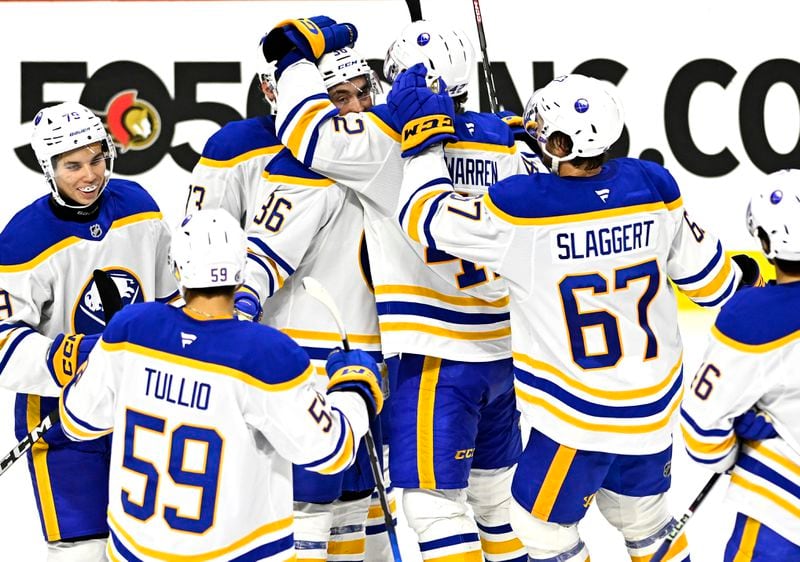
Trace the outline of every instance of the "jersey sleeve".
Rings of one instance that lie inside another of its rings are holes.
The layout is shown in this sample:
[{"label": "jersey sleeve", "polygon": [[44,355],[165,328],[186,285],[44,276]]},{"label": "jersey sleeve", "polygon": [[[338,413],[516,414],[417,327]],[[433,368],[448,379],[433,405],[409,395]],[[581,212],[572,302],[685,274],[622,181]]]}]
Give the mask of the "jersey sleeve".
[{"label": "jersey sleeve", "polygon": [[262,303],[274,294],[295,271],[302,261],[314,237],[330,219],[343,202],[343,192],[332,181],[325,178],[317,179],[290,177],[280,180],[275,176],[270,176],[272,185],[265,188],[266,197],[260,210],[254,217],[248,229],[248,259],[245,271],[245,285],[257,294]]},{"label": "jersey sleeve", "polygon": [[54,379],[47,366],[46,357],[53,340],[31,328],[42,323],[43,310],[53,298],[49,285],[39,278],[37,268],[3,272],[0,288],[0,387],[17,392],[46,396],[58,396],[62,386]]},{"label": "jersey sleeve", "polygon": [[742,274],[738,266],[726,254],[720,241],[711,233],[701,228],[691,220],[682,203],[681,197],[674,200],[665,202],[675,225],[675,233],[667,262],[667,273],[679,290],[700,306],[711,307],[723,305],[733,295],[741,279]]},{"label": "jersey sleeve", "polygon": [[406,161],[398,209],[398,219],[403,230],[409,238],[429,248],[440,250],[466,260],[479,263],[504,276],[507,254],[514,234],[510,224],[497,215],[487,203],[489,195],[463,196],[455,193],[443,159],[442,148],[436,147]]},{"label": "jersey sleeve", "polygon": [[[400,136],[387,122],[387,118],[375,112],[350,113],[342,117],[338,116],[338,109],[331,103],[321,77],[315,65],[308,61],[299,61],[285,70],[278,83],[280,94],[278,98],[277,130],[281,140],[297,159],[317,172],[362,193],[368,188],[372,179],[384,169],[388,158],[397,157]],[[397,176],[397,186],[400,180]]]},{"label": "jersey sleeve", "polygon": [[363,401],[356,393],[340,392],[327,396],[317,391],[313,383],[313,368],[306,352],[285,335],[282,342],[273,346],[273,367],[295,375],[284,377],[286,382],[272,387],[269,392],[257,391],[251,394],[246,408],[248,423],[260,429],[275,448],[283,457],[314,472],[329,474],[340,472],[352,464],[360,439],[368,430],[368,415]]},{"label": "jersey sleeve", "polygon": [[106,344],[101,338],[92,350],[87,360],[81,367],[75,377],[64,387],[59,404],[59,413],[64,433],[71,439],[77,441],[96,439],[111,432],[114,424],[114,397],[112,381],[115,370],[121,371],[122,365],[113,365],[113,359],[106,350]]},{"label": "jersey sleeve", "polygon": [[744,353],[738,350],[734,341],[727,337],[715,325],[702,362],[684,398],[681,408],[681,427],[685,446],[690,456],[696,461],[718,471],[727,470],[735,460],[737,452],[737,440],[733,428],[733,419],[752,408],[769,387],[769,376],[762,367],[762,358],[758,354]]}]

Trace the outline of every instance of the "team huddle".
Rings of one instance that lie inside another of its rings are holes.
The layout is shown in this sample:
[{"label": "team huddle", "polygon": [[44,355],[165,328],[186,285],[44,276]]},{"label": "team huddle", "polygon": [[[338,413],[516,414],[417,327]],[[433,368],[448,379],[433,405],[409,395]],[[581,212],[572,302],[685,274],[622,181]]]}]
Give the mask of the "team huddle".
[{"label": "team huddle", "polygon": [[[577,527],[592,502],[623,537],[631,560],[689,561],[690,546],[667,507],[674,431],[678,423],[689,457],[714,471],[732,473],[727,495],[738,514],[723,560],[800,560],[800,378],[794,377],[800,358],[800,236],[800,169],[775,172],[753,191],[745,224],[775,268],[776,280],[765,285],[755,261],[744,254],[730,257],[719,239],[690,219],[675,179],[661,165],[632,158],[609,159],[608,150],[623,132],[624,114],[612,85],[578,74],[559,77],[533,93],[522,115],[468,111],[464,106],[477,59],[466,33],[435,22],[412,22],[388,48],[383,72],[392,85],[383,104],[381,82],[356,50],[356,27],[322,16],[282,21],[260,39],[258,81],[266,115],[229,123],[209,138],[191,179],[184,220],[171,230],[148,192],[137,183],[111,178],[116,149],[97,115],[73,101],[42,109],[34,119],[32,146],[51,192],[17,213],[0,235],[0,386],[17,392],[14,429],[21,440],[54,411],[59,421],[32,445],[27,461],[50,561],[150,560],[399,561],[394,513],[401,508],[426,562],[578,562],[590,559]],[[685,383],[676,289],[702,307],[721,307],[700,369]],[[306,288],[315,280],[328,290],[324,297]]]}]

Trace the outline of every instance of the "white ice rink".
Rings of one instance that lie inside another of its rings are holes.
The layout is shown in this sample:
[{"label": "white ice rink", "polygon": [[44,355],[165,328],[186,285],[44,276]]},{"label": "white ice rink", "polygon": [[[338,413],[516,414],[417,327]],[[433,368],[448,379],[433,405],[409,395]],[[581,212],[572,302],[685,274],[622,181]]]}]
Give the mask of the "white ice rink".
[{"label": "white ice rink", "polygon": [[[21,460],[0,478],[0,562],[33,562],[45,560],[45,547],[41,534],[32,491],[25,462]],[[722,503],[722,493],[727,485],[727,478],[722,478],[689,525],[687,530],[693,562],[716,562],[722,559],[722,551],[733,523],[734,513]],[[628,560],[621,537],[602,517],[593,505],[581,526],[581,533],[590,550],[592,562],[618,562]],[[673,474],[673,487],[668,496],[673,513],[678,516],[683,512],[706,481],[711,473],[690,463],[676,434],[676,445],[672,468]],[[684,379],[690,382],[705,345],[708,327],[713,320],[713,315],[705,312],[694,312],[681,315],[681,328],[686,346]],[[13,407],[13,394],[0,390],[0,453],[5,454],[16,443],[12,431]],[[401,519],[399,534],[404,562],[416,562],[421,560],[416,548],[416,538]],[[80,473],[76,472],[63,477],[81,478]],[[94,482],[85,482],[87,488],[93,486]]]}]

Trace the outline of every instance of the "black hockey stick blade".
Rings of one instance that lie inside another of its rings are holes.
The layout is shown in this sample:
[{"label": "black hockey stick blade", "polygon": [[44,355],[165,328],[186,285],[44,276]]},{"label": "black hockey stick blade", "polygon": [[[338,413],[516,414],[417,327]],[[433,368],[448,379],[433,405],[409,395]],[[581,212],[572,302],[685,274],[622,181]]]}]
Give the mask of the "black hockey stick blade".
[{"label": "black hockey stick blade", "polygon": [[6,455],[0,461],[0,476],[12,465],[18,460],[41,438],[43,434],[59,421],[59,410],[57,408],[48,415]]},{"label": "black hockey stick blade", "polygon": [[122,308],[123,304],[118,290],[113,280],[106,271],[96,268],[93,272],[93,279],[98,291],[99,297],[103,307],[106,325],[110,322],[111,318]]}]

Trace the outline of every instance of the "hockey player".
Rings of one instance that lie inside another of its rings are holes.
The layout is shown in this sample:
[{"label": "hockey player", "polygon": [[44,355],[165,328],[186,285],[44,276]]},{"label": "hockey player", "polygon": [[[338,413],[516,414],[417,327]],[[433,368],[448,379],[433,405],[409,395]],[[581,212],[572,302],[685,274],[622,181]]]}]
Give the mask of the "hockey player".
[{"label": "hockey player", "polygon": [[[292,336],[310,356],[323,389],[326,382],[325,360],[341,339],[336,330],[324,329],[327,314],[323,306],[304,291],[302,281],[309,275],[330,289],[333,299],[344,313],[343,320],[352,341],[381,361],[380,342],[374,296],[369,283],[369,272],[363,236],[363,210],[354,193],[309,169],[294,158],[288,150],[283,150],[266,167],[262,203],[247,232],[250,246],[245,278],[245,292],[237,292],[237,305],[248,311],[266,309],[262,322]],[[364,560],[366,536],[365,524],[374,483],[366,450],[362,444],[355,466],[338,475],[320,475],[296,466],[294,471],[295,539],[298,560]],[[322,57],[320,64],[326,87],[341,114],[368,109],[378,86],[367,63],[351,49],[345,48]],[[380,436],[379,425],[372,431]]]},{"label": "hockey player", "polygon": [[[177,287],[166,265],[169,236],[156,203],[138,183],[110,178],[116,151],[100,119],[87,108],[71,101],[43,109],[35,116],[31,144],[51,192],[14,215],[0,236],[0,382],[25,393],[17,395],[15,432],[19,440],[57,407],[60,388],[71,378],[105,326],[105,314],[92,275],[94,269],[103,269],[113,280],[124,304],[156,299],[167,300],[177,296]],[[107,438],[80,444],[68,442],[57,423],[30,451],[28,462],[45,540],[48,544],[48,560],[105,561],[107,490],[109,443]],[[75,486],[75,474],[92,486]]]},{"label": "hockey player", "polygon": [[[619,99],[600,81],[579,75],[561,76],[533,94],[525,110],[525,128],[535,135],[552,173],[512,177],[493,185],[485,196],[467,198],[453,193],[440,142],[453,137],[444,127],[413,128],[415,122],[439,122],[453,115],[450,98],[433,92],[424,66],[410,68],[395,83],[387,101],[404,131],[406,163],[399,218],[409,236],[441,251],[483,264],[504,277],[509,285],[517,399],[532,431],[513,478],[511,522],[532,560],[584,561],[589,556],[576,528],[593,499],[607,519],[622,532],[632,559],[647,559],[672,524],[664,496],[670,484],[671,428],[682,394],[682,352],[674,293],[668,279],[701,306],[720,305],[730,298],[742,278],[740,268],[727,257],[717,239],[688,218],[676,183],[664,168],[649,162],[625,158],[604,162],[605,153],[622,132],[623,120]],[[667,560],[688,560],[688,546],[683,538],[670,550]]]},{"label": "hockey player", "polygon": [[747,211],[747,226],[776,270],[777,280],[767,287],[738,292],[720,312],[711,331],[711,338],[702,363],[682,404],[681,425],[687,451],[694,460],[718,472],[733,470],[727,497],[737,512],[735,527],[724,554],[724,561],[752,560],[775,561],[800,560],[800,380],[797,376],[800,347],[797,340],[800,333],[800,169],[775,172],[754,192]]},{"label": "hockey player", "polygon": [[[240,226],[246,229],[253,216],[248,216],[248,211],[254,205],[261,176],[267,164],[283,148],[276,136],[273,116],[265,114],[257,117],[229,122],[207,139],[200,159],[193,170],[185,211],[186,215],[200,209],[223,208],[240,221]],[[268,65],[261,54],[259,45],[256,76],[258,86],[267,107],[271,107],[275,97],[274,85],[269,78],[274,71],[273,65]]]},{"label": "hockey player", "polygon": [[246,238],[237,223],[225,210],[214,209],[187,216],[173,234],[170,260],[186,303],[182,309],[155,303],[125,307],[110,323],[82,371],[63,391],[60,411],[68,437],[79,440],[93,439],[114,430],[109,496],[110,560],[293,560],[291,485],[291,461],[323,474],[337,473],[351,464],[359,440],[383,404],[376,362],[361,350],[335,352],[327,360],[329,393],[319,392],[311,380],[314,371],[305,352],[292,339],[274,329],[234,318],[234,291],[241,281],[246,258]]},{"label": "hockey player", "polygon": [[[520,450],[520,436],[514,403],[506,288],[481,266],[406,240],[393,218],[402,170],[399,132],[383,104],[368,111],[336,117],[330,105],[320,101],[321,78],[307,59],[288,65],[284,59],[297,58],[301,48],[284,55],[277,40],[287,30],[278,26],[268,37],[265,54],[278,60],[280,97],[277,118],[285,145],[312,169],[357,191],[366,213],[366,236],[377,301],[384,356],[403,354],[389,361],[392,390],[390,471],[393,484],[404,489],[403,502],[407,519],[417,534],[424,559],[432,560],[451,555],[466,559],[515,560],[525,557],[520,543],[513,538],[507,514],[512,469]],[[448,146],[448,164],[460,190],[478,193],[499,178],[528,170],[516,151],[510,129],[496,116],[464,111],[455,117],[460,141]],[[447,78],[448,93],[462,104],[475,62],[471,45],[463,32],[421,21],[404,30],[387,55],[384,71],[390,80],[411,64],[425,59]],[[468,515],[467,498],[472,505],[478,524]]]}]

